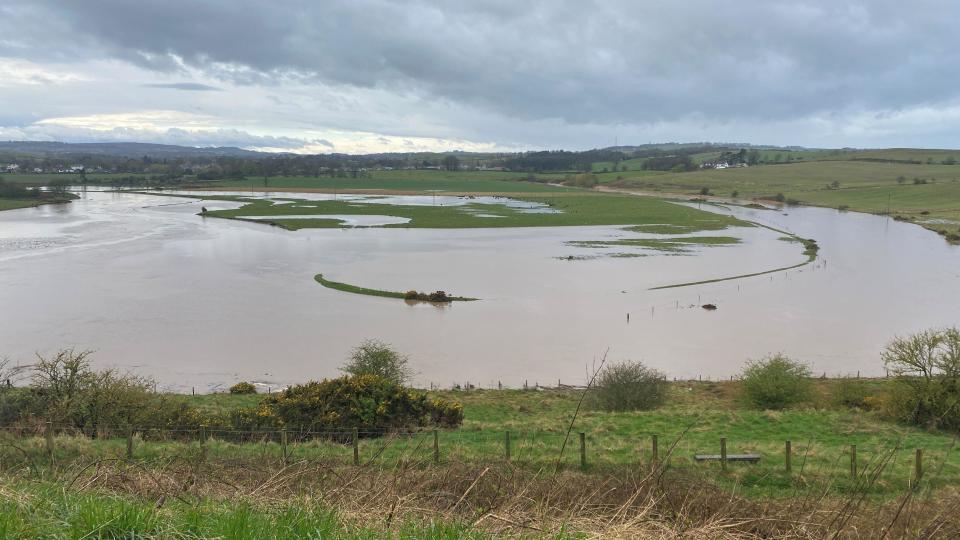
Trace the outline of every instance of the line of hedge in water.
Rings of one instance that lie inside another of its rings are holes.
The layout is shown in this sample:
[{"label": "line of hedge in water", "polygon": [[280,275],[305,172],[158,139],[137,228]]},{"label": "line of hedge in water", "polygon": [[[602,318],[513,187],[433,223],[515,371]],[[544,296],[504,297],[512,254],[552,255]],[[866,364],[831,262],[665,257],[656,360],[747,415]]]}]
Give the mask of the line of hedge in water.
[{"label": "line of hedge in water", "polygon": [[381,290],[362,287],[340,282],[337,282],[325,279],[322,274],[317,274],[314,279],[322,285],[328,288],[350,293],[399,299],[442,303],[446,303],[456,301],[474,301],[479,299],[467,297],[451,296],[443,291],[436,291],[432,293],[424,293],[413,290],[405,292],[398,292]]}]

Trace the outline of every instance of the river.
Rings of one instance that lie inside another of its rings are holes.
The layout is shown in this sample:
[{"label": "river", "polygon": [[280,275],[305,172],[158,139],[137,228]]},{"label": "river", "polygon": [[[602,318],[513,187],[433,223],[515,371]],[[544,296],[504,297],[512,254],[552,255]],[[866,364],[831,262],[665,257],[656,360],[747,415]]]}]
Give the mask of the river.
[{"label": "river", "polygon": [[[0,355],[22,365],[62,348],[93,349],[95,364],[154,377],[164,389],[211,392],[243,379],[272,387],[335,375],[351,348],[367,337],[385,340],[410,356],[419,384],[531,385],[580,384],[607,350],[609,361],[640,360],[675,377],[726,378],[739,372],[746,360],[779,351],[809,363],[816,373],[882,375],[879,353],[892,336],[931,327],[960,324],[960,250],[920,227],[877,216],[806,207],[778,211],[706,206],[820,241],[820,259],[796,270],[718,283],[655,291],[652,287],[755,272],[804,262],[800,245],[778,240],[780,234],[757,226],[721,232],[742,238],[739,245],[694,248],[694,254],[564,260],[603,252],[567,243],[625,236],[618,227],[573,227],[441,230],[392,228],[306,229],[293,232],[260,224],[197,216],[201,205],[223,209],[236,204],[127,193],[89,192],[71,204],[0,212]],[[320,271],[329,279],[386,290],[441,290],[482,300],[443,307],[349,294],[322,287],[312,279]],[[718,306],[714,312],[699,307],[706,302]]]}]

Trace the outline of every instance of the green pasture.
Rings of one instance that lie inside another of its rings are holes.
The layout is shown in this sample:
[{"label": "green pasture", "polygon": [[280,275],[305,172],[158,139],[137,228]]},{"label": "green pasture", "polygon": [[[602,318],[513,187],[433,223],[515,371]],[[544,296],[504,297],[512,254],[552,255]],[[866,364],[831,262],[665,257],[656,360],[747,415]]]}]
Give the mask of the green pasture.
[{"label": "green pasture", "polygon": [[[337,191],[375,190],[408,193],[435,192],[449,194],[488,193],[492,194],[509,193],[543,193],[569,191],[573,189],[553,185],[543,182],[527,182],[527,173],[493,171],[395,170],[391,171],[368,171],[364,177],[271,177],[267,178],[255,177],[239,180],[223,180],[216,183],[217,188],[231,188],[266,189],[272,188],[314,190],[331,192]],[[563,175],[543,175],[545,179],[563,181]]]},{"label": "green pasture", "polygon": [[[608,225],[669,225],[689,231],[702,230],[717,230],[734,225],[747,225],[740,220],[695,209],[657,199],[615,194],[602,194],[586,192],[572,192],[554,195],[547,194],[519,197],[523,200],[544,204],[557,213],[534,213],[500,204],[469,203],[462,206],[426,206],[364,203],[348,200],[311,201],[297,200],[292,193],[290,202],[279,204],[269,201],[248,199],[250,203],[238,209],[211,211],[205,215],[217,217],[243,219],[247,216],[270,216],[265,222],[292,229],[323,227],[341,227],[341,222],[323,215],[385,215],[409,218],[409,223],[386,226],[408,228],[475,228]],[[284,215],[314,215],[317,219],[284,219]],[[230,200],[244,200],[232,196]]]}]

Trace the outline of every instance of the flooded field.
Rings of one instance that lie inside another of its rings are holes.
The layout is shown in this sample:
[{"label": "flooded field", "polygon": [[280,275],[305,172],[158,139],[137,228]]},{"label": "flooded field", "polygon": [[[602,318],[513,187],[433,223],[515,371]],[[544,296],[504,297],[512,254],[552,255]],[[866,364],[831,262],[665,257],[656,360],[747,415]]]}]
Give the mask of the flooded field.
[{"label": "flooded field", "polygon": [[[208,391],[244,378],[275,386],[336,374],[349,349],[365,338],[382,338],[410,355],[421,384],[529,385],[584,382],[589,366],[609,349],[610,359],[638,359],[678,377],[727,377],[738,372],[745,360],[780,351],[809,362],[817,372],[883,374],[878,352],[891,336],[933,326],[957,324],[960,295],[960,250],[920,227],[875,216],[813,208],[792,208],[784,212],[717,207],[712,209],[818,240],[821,248],[817,262],[791,271],[684,288],[649,290],[654,287],[758,272],[805,262],[801,247],[762,227],[736,228],[709,233],[740,238],[735,245],[689,246],[683,254],[641,249],[597,249],[582,243],[640,237],[616,227],[560,227],[481,229],[431,229],[373,228],[384,220],[352,223],[357,228],[285,230],[254,223],[197,216],[202,205],[211,210],[237,207],[238,203],[123,193],[89,193],[73,204],[0,212],[0,354],[24,365],[63,346],[96,350],[95,363],[153,376],[170,389]],[[312,278],[318,272],[335,281],[385,290],[438,290],[482,299],[444,307],[350,294],[321,287]],[[381,199],[388,204],[446,204],[445,198],[425,196],[410,201],[393,196]],[[276,199],[327,197],[317,194],[272,193],[263,196]],[[705,302],[717,305],[716,312],[699,308]]]}]

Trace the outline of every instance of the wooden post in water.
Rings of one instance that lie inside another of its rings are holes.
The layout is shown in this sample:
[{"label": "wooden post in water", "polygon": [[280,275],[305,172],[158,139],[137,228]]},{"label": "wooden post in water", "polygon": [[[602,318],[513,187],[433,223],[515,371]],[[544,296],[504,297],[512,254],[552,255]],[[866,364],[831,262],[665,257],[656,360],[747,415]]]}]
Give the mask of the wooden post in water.
[{"label": "wooden post in water", "polygon": [[725,471],[727,470],[727,447],[726,443],[727,441],[725,437],[720,439],[721,466],[722,470]]},{"label": "wooden post in water", "polygon": [[133,459],[133,448],[134,444],[133,437],[133,429],[128,427],[126,435],[126,455],[127,459]]},{"label": "wooden post in water", "polygon": [[53,461],[54,453],[54,437],[53,426],[52,422],[48,421],[45,424],[46,451],[51,462]]},{"label": "wooden post in water", "polygon": [[855,478],[857,475],[857,448],[855,444],[850,445],[850,471],[851,477]]},{"label": "wooden post in water", "polygon": [[585,433],[580,431],[579,435],[580,447],[580,464],[581,470],[585,470],[587,466],[586,456]]},{"label": "wooden post in water", "polygon": [[511,435],[509,430],[505,432],[505,457],[506,461],[510,461],[511,457]]},{"label": "wooden post in water", "polygon": [[433,433],[433,460],[435,464],[439,464],[440,458],[439,443],[439,439],[438,430],[434,428]]},{"label": "wooden post in water", "polygon": [[922,460],[923,451],[920,447],[915,450],[915,466],[913,486],[914,488],[918,487],[923,474]]},{"label": "wooden post in water", "polygon": [[651,448],[652,452],[651,463],[655,465],[659,462],[658,447],[658,435],[655,434],[651,436]]},{"label": "wooden post in water", "polygon": [[289,464],[288,441],[288,436],[287,429],[285,428],[281,430],[281,445],[282,449],[283,465],[286,466]]},{"label": "wooden post in water", "polygon": [[790,440],[785,441],[785,471],[788,475],[792,473],[792,444]]},{"label": "wooden post in water", "polygon": [[359,437],[358,428],[354,428],[352,435],[353,457],[353,465],[358,466],[360,462],[359,457]]}]

